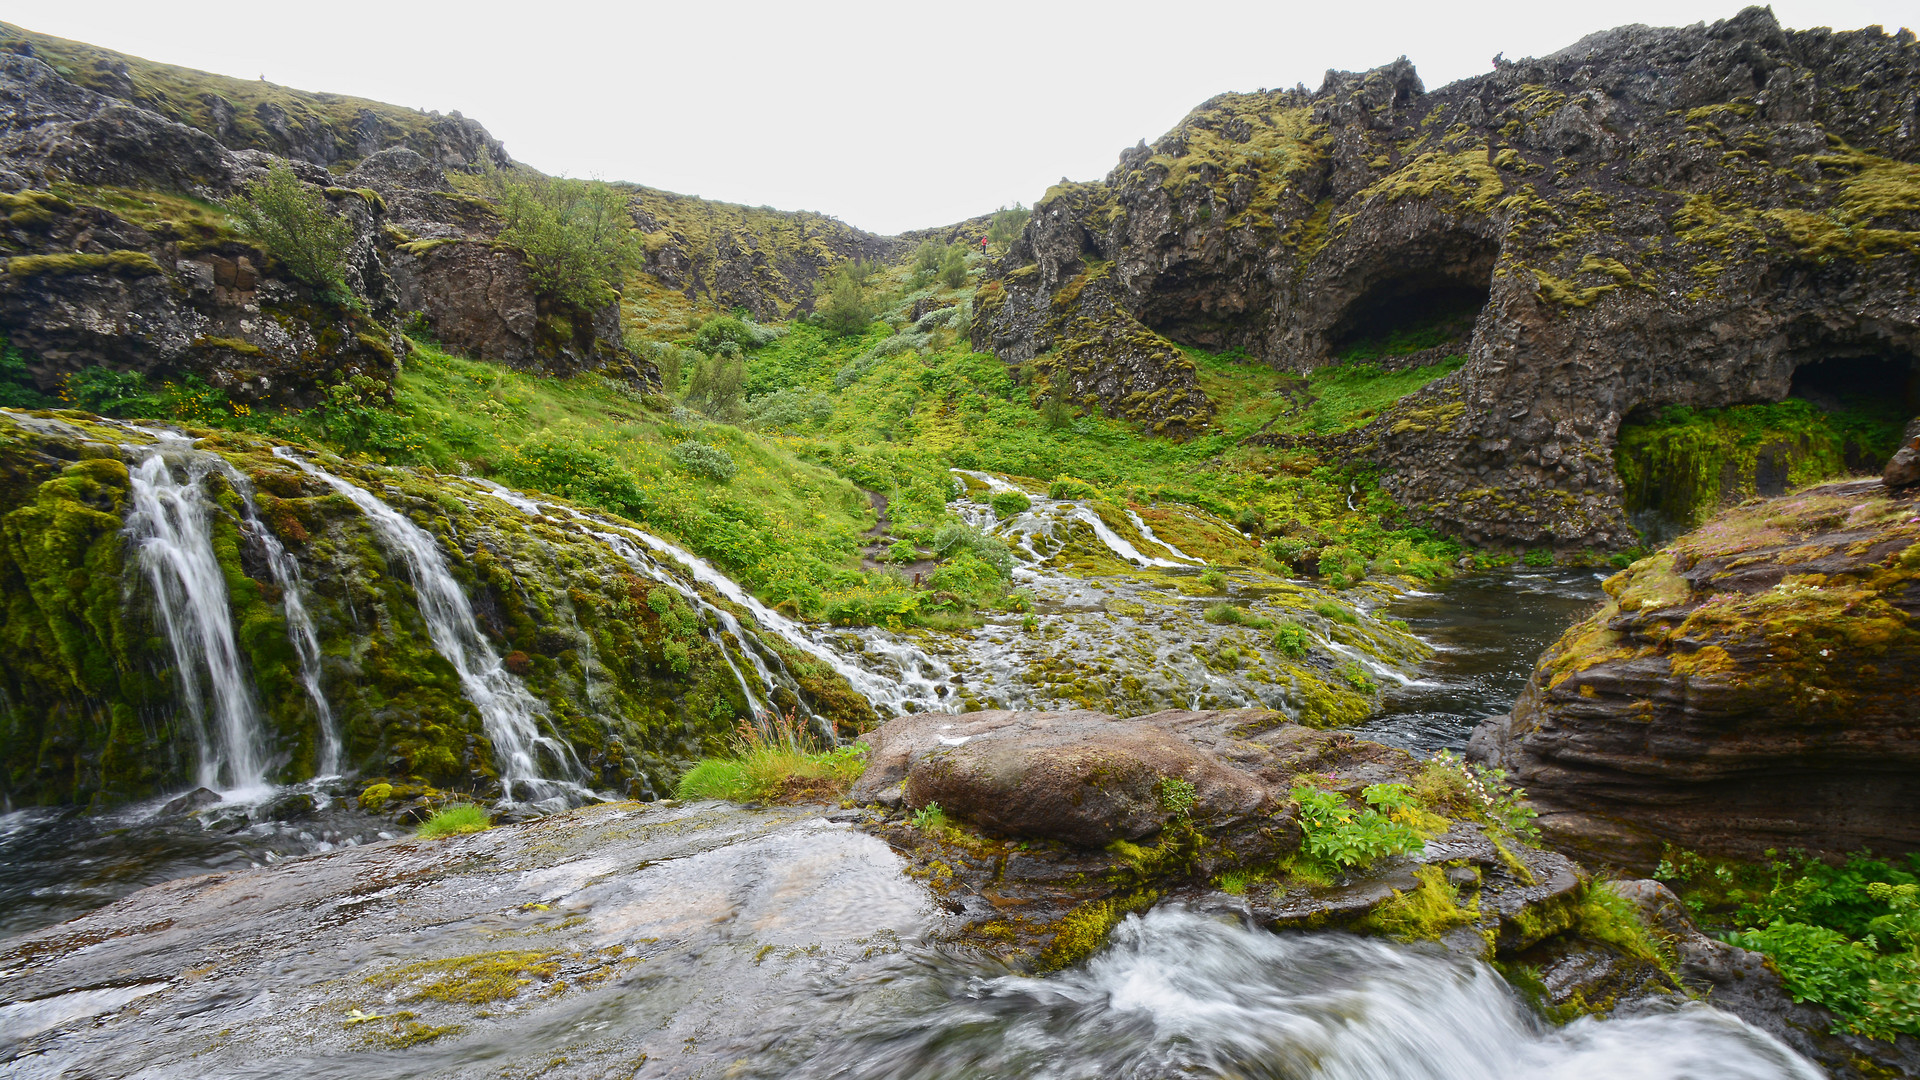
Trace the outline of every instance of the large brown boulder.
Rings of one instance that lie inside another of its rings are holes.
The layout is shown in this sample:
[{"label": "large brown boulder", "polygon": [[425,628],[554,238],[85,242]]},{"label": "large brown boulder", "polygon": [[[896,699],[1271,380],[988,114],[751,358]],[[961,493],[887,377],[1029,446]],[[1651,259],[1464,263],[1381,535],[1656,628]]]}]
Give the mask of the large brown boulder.
[{"label": "large brown boulder", "polygon": [[1540,826],[1558,843],[1638,866],[1649,866],[1665,845],[1750,857],[1772,849],[1909,851],[1920,847],[1920,821],[1911,812],[1920,794],[1920,502],[1866,479],[1743,504],[1606,582],[1607,603],[1548,650],[1512,713],[1481,725],[1469,752],[1509,770],[1541,812]]},{"label": "large brown boulder", "polygon": [[1138,840],[1159,832],[1178,816],[1215,828],[1271,811],[1287,798],[1251,775],[1234,770],[1162,721],[1168,714],[1123,721],[1094,711],[1039,713],[990,711],[967,714],[922,714],[891,721],[870,736],[874,759],[854,794],[855,800],[900,799],[915,809],[936,802],[943,810],[998,832],[1099,848],[1115,840]]}]

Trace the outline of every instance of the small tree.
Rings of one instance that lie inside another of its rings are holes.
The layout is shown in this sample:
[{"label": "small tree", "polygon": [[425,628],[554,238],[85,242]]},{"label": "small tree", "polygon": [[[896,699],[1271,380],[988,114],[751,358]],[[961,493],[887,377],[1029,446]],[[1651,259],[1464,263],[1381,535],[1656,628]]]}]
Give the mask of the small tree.
[{"label": "small tree", "polygon": [[729,343],[722,350],[699,360],[693,367],[685,400],[688,405],[717,420],[732,421],[739,418],[742,393],[746,377],[746,367],[737,347]]},{"label": "small tree", "polygon": [[615,301],[627,275],[642,266],[644,253],[627,208],[627,195],[603,182],[550,178],[536,174],[513,176],[494,173],[493,185],[498,194],[499,211],[506,225],[498,240],[519,249],[526,257],[534,286],[548,295],[588,311]]},{"label": "small tree", "polygon": [[1009,244],[1020,235],[1030,216],[1030,211],[1017,201],[1012,207],[1003,207],[991,217],[987,236],[991,243],[1003,245]]},{"label": "small tree", "polygon": [[865,289],[846,264],[841,269],[823,280],[816,288],[817,299],[815,313],[822,326],[834,333],[845,335],[863,332],[873,320],[873,309],[867,298]]},{"label": "small tree", "polygon": [[228,198],[224,204],[242,234],[261,243],[294,277],[315,287],[327,298],[344,304],[350,296],[345,283],[346,256],[354,238],[351,224],[333,213],[324,196],[308,187],[284,164],[270,169],[266,178],[249,185],[244,193]]},{"label": "small tree", "polygon": [[950,288],[957,288],[965,283],[967,276],[966,252],[960,245],[954,245],[947,250],[943,258],[940,271],[941,282]]},{"label": "small tree", "polygon": [[914,266],[915,272],[933,272],[939,268],[946,254],[946,245],[931,239],[926,241],[917,249]]}]

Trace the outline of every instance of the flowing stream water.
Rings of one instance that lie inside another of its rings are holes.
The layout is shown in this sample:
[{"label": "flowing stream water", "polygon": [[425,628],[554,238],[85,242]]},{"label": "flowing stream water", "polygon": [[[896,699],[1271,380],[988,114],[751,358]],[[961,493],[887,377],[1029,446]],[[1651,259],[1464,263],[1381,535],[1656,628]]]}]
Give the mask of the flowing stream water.
[{"label": "flowing stream water", "polygon": [[175,682],[182,703],[199,732],[200,760],[197,772],[198,785],[244,797],[268,791],[266,751],[262,744],[260,719],[234,635],[225,578],[211,541],[213,507],[201,485],[215,467],[212,455],[194,452],[182,442],[162,441],[130,470],[131,509],[126,518],[126,531],[151,590],[158,621],[173,653]]},{"label": "flowing stream water", "polygon": [[544,734],[539,721],[546,708],[509,670],[483,637],[464,589],[452,574],[434,537],[364,488],[322,469],[282,446],[274,454],[324,482],[360,508],[387,553],[405,564],[417,598],[418,608],[436,650],[454,667],[466,696],[475,705],[492,746],[506,800],[525,794],[531,802],[558,800],[558,805],[587,793],[580,782],[583,771],[567,742]]}]

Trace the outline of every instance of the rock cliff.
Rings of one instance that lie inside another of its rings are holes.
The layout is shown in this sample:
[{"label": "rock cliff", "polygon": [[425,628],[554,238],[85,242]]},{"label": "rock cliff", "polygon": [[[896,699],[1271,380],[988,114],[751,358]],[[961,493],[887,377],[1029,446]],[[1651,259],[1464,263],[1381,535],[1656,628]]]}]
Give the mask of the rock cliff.
[{"label": "rock cliff", "polygon": [[1748,502],[1607,581],[1608,602],[1549,649],[1510,716],[1490,719],[1475,732],[1471,752],[1508,770],[1541,810],[1540,825],[1554,841],[1631,865],[1650,866],[1664,845],[1750,857],[1787,847],[1836,854],[1862,848],[1895,854],[1920,847],[1910,807],[1920,794],[1920,709],[1912,690],[1920,681],[1920,501],[1867,480],[1812,488],[1789,497]]},{"label": "rock cliff", "polygon": [[1631,544],[1612,453],[1622,420],[1661,405],[1708,407],[1782,399],[1805,377],[1866,380],[1913,398],[1920,343],[1920,52],[1911,33],[1784,31],[1765,8],[1681,30],[1632,26],[1590,36],[1567,49],[1428,92],[1406,60],[1362,74],[1329,72],[1321,87],[1223,95],[1204,103],[1158,142],[1128,150],[1104,180],[1051,189],[979,300],[975,345],[1037,371],[1073,397],[1175,434],[1204,424],[1210,407],[1175,345],[1245,352],[1280,369],[1307,371],[1396,340],[1467,354],[1468,364],[1374,423],[1364,444],[1398,501],[1434,525],[1477,541],[1614,548]]}]

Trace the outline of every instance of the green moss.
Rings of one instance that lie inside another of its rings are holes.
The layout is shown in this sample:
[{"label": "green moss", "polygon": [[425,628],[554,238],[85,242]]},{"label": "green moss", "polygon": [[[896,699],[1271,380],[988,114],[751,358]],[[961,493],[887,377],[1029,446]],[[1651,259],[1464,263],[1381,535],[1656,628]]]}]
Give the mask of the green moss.
[{"label": "green moss", "polygon": [[536,979],[551,979],[559,972],[559,951],[507,950],[414,963],[366,977],[365,984],[381,989],[406,989],[410,1000],[427,1000],[475,1006],[511,999]]},{"label": "green moss", "polygon": [[1144,891],[1124,896],[1084,903],[1076,907],[1052,925],[1050,942],[1035,959],[1036,973],[1046,973],[1070,967],[1089,956],[1102,945],[1113,928],[1128,914],[1147,911],[1158,897],[1156,892]]},{"label": "green moss", "polygon": [[74,253],[16,256],[6,260],[6,271],[13,277],[22,278],[100,273],[110,273],[122,276],[136,277],[163,273],[161,266],[146,252],[121,250],[105,254]]},{"label": "green moss", "polygon": [[1382,934],[1404,941],[1435,940],[1453,929],[1473,923],[1478,917],[1477,897],[1471,906],[1462,906],[1457,892],[1447,880],[1444,868],[1429,864],[1415,870],[1418,886],[1408,890],[1394,890],[1390,899],[1369,912],[1357,927],[1365,932]]}]

